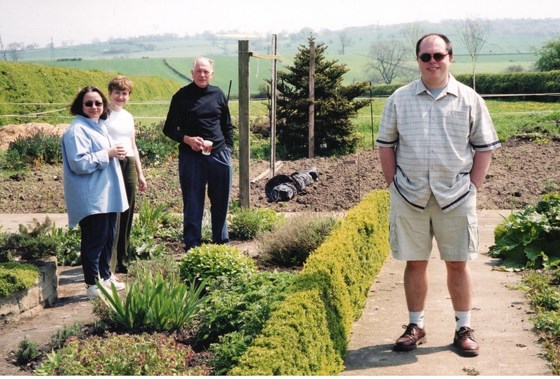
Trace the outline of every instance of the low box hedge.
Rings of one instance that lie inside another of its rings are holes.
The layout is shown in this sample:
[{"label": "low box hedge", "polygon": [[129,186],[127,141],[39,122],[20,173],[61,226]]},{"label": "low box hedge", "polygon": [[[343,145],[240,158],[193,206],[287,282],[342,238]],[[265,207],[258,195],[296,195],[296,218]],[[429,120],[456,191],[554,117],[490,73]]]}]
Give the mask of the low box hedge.
[{"label": "low box hedge", "polygon": [[229,375],[337,375],[344,369],[343,362],[353,323],[361,314],[366,301],[368,292],[390,251],[388,240],[389,223],[389,193],[384,190],[373,190],[357,205],[349,210],[344,220],[333,231],[324,243],[310,255],[296,281],[295,289],[278,307],[266,324],[263,331],[241,359],[239,364],[230,371]]}]

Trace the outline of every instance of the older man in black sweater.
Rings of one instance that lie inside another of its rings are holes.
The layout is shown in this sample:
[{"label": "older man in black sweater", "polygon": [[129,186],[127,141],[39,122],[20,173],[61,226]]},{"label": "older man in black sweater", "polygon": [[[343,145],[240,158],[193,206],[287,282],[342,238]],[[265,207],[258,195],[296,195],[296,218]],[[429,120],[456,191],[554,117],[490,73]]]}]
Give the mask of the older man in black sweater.
[{"label": "older man in black sweater", "polygon": [[[183,236],[186,250],[201,244],[202,232],[202,222],[207,185],[212,225],[212,242],[217,243],[227,243],[229,238],[226,220],[232,183],[232,166],[231,155],[233,147],[233,127],[226,97],[220,88],[209,84],[213,74],[213,61],[207,58],[196,58],[192,70],[193,83],[181,88],[172,98],[163,130],[164,134],[179,143],[179,174],[183,200],[184,223]],[[210,155],[202,154],[205,140],[213,142]]]}]

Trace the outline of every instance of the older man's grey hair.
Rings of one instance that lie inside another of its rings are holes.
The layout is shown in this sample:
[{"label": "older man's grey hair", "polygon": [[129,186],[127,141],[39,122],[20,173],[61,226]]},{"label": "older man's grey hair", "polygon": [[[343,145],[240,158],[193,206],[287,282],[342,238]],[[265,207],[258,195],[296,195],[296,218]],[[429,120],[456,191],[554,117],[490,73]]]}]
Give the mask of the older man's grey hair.
[{"label": "older man's grey hair", "polygon": [[193,62],[192,68],[194,69],[196,66],[198,62],[204,62],[202,61],[208,62],[210,66],[212,69],[213,71],[214,65],[214,60],[211,59],[206,57],[197,57]]}]

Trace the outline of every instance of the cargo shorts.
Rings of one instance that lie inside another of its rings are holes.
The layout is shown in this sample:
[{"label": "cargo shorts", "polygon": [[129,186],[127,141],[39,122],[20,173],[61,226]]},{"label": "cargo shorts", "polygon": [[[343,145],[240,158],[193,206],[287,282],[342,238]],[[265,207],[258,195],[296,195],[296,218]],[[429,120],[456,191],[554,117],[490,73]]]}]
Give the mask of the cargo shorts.
[{"label": "cargo shorts", "polygon": [[440,259],[446,261],[466,261],[474,259],[478,256],[478,226],[476,210],[476,187],[471,183],[470,192],[462,203],[453,209],[445,213],[441,209],[433,195],[431,197],[425,209],[421,213],[406,202],[394,187],[393,183],[389,186],[390,196],[390,244],[393,257],[398,260],[429,260],[431,254],[433,241],[435,238],[440,255]]}]

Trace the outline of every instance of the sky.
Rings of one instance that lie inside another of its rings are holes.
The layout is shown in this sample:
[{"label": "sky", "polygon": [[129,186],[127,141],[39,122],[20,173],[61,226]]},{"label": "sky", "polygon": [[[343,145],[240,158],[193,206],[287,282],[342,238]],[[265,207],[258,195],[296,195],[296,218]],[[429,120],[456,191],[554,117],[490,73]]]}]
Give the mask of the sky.
[{"label": "sky", "polygon": [[125,38],[143,35],[173,33],[179,36],[192,35],[206,31],[217,33],[236,30],[247,35],[258,33],[262,35],[269,33],[280,34],[297,32],[306,27],[318,32],[324,29],[337,30],[355,26],[382,25],[427,21],[436,22],[443,20],[473,18],[486,20],[497,19],[521,19],[560,18],[558,0],[505,1],[491,0],[408,0],[377,1],[371,0],[198,0],[0,0],[0,38],[5,48],[11,43],[36,44],[42,47],[52,41],[55,45],[86,43],[96,40],[105,41],[111,38]]}]

